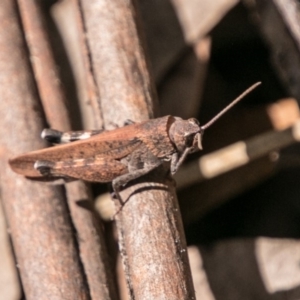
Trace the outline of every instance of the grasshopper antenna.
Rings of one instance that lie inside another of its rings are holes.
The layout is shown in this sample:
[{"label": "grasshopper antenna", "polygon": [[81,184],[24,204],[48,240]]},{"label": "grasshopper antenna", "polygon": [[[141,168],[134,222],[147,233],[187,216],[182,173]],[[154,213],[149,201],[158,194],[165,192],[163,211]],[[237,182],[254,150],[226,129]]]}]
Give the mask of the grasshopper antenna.
[{"label": "grasshopper antenna", "polygon": [[200,127],[203,131],[205,130],[213,124],[223,115],[235,105],[248,94],[261,84],[261,82],[258,82],[254,84],[246,90],[239,96],[234,100],[227,106],[214,117],[208,122],[204,125]]}]

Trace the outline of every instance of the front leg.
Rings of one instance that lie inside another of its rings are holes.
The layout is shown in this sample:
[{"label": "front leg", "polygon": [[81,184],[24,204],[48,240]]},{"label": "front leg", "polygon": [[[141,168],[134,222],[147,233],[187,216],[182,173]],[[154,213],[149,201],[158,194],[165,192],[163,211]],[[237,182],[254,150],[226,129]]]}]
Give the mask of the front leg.
[{"label": "front leg", "polygon": [[127,165],[128,169],[128,173],[123,175],[119,176],[112,181],[112,186],[115,193],[118,198],[122,204],[121,198],[119,194],[121,188],[131,181],[145,175],[162,164],[162,160],[161,160],[155,156],[149,151],[145,145],[137,149],[126,158],[123,162]]},{"label": "front leg", "polygon": [[178,152],[176,152],[172,155],[171,160],[170,171],[171,169],[171,174],[174,175],[185,159],[190,152],[192,148],[186,148],[182,154],[181,153],[181,157]]},{"label": "front leg", "polygon": [[133,180],[143,176],[150,172],[157,167],[161,165],[162,162],[159,160],[157,160],[156,163],[149,165],[146,166],[142,169],[135,170],[128,173],[120,176],[116,178],[112,181],[112,186],[116,196],[120,202],[122,206],[124,203],[121,198],[120,193],[121,188]]}]

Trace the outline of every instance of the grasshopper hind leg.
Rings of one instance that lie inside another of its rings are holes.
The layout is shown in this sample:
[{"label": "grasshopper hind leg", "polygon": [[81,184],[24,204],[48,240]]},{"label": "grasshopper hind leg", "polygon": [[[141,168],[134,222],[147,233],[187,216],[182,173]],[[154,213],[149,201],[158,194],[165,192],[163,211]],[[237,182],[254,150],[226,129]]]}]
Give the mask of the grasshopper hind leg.
[{"label": "grasshopper hind leg", "polygon": [[55,143],[60,143],[63,133],[60,131],[52,129],[44,129],[41,134],[42,139],[44,139],[48,141],[48,142]]},{"label": "grasshopper hind leg", "polygon": [[[64,132],[49,128],[47,128],[42,131],[41,135],[42,139],[44,139],[51,143],[56,144],[67,143],[75,141],[87,139],[94,135],[99,134],[106,130],[103,129],[95,130],[70,131]],[[135,124],[135,122],[129,119],[125,121],[124,126],[129,126],[127,125]],[[118,125],[114,127],[118,128]]]},{"label": "grasshopper hind leg", "polygon": [[51,169],[54,165],[55,164],[49,161],[47,161],[39,160],[34,163],[34,168],[40,172],[42,176],[50,176],[51,174]]},{"label": "grasshopper hind leg", "polygon": [[[49,128],[47,128],[42,131],[41,135],[42,139],[44,139],[51,143],[56,144],[66,143],[81,140],[87,139],[94,135],[99,134],[106,130],[103,129],[95,130],[70,131],[64,132]],[[124,126],[129,126],[127,125],[135,124],[135,122],[129,119],[127,119],[124,124]],[[115,127],[118,128],[117,124]]]},{"label": "grasshopper hind leg", "polygon": [[94,135],[98,134],[104,131],[105,130],[100,130],[80,131],[73,131],[63,132],[53,129],[47,129],[49,128],[42,130],[41,137],[51,143],[58,144],[62,143],[66,143],[85,139],[89,138]]},{"label": "grasshopper hind leg", "polygon": [[101,183],[111,182],[115,178],[119,176],[128,172],[127,166],[117,160],[111,159],[108,157],[92,157],[90,158],[69,160],[52,162],[47,160],[37,160],[34,164],[34,168],[40,172],[42,176],[57,177],[63,177],[76,179],[80,179],[91,182],[103,182]]}]

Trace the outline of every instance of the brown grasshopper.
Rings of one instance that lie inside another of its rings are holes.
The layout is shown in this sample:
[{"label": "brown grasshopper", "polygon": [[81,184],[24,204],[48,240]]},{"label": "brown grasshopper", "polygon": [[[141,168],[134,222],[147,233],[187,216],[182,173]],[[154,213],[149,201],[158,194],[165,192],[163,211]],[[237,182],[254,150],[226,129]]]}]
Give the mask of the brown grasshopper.
[{"label": "brown grasshopper", "polygon": [[44,129],[41,137],[53,143],[67,143],[62,145],[31,152],[11,159],[9,163],[13,171],[29,178],[38,180],[44,178],[51,180],[59,178],[80,179],[92,182],[112,182],[113,189],[117,197],[121,201],[119,190],[129,182],[146,174],[166,161],[170,161],[170,172],[174,175],[189,153],[202,149],[202,139],[204,131],[240,100],[260,84],[260,81],[250,87],[211,120],[202,127],[195,118],[184,120],[178,117],[168,116],[154,119],[140,123],[132,123],[123,127],[108,131],[103,130],[68,132],[63,133],[52,129]]}]

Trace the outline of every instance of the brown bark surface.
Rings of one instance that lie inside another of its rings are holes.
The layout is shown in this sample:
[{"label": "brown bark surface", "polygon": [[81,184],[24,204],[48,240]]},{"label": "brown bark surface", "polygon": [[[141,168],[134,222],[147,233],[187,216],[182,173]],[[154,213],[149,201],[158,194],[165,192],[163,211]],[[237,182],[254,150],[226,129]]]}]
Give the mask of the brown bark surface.
[{"label": "brown bark surface", "polygon": [[67,103],[59,74],[52,51],[46,24],[46,20],[43,14],[43,10],[39,1],[18,0],[21,18],[25,33],[26,40],[28,45],[35,77],[38,89],[42,102],[48,105],[43,105],[49,126],[62,130],[70,130],[69,126],[65,124],[68,123],[69,115],[67,107]]},{"label": "brown bark surface", "polygon": [[89,287],[91,299],[96,300],[102,300],[117,299],[117,289],[113,277],[110,261],[105,242],[102,223],[95,213],[89,186],[81,181],[74,181],[66,184],[68,202],[73,222],[77,232],[77,239],[79,247],[80,255]]}]

